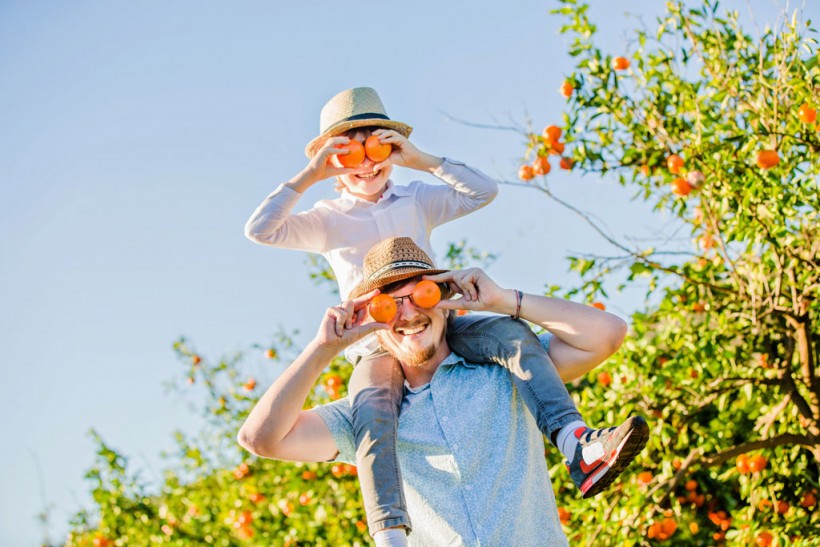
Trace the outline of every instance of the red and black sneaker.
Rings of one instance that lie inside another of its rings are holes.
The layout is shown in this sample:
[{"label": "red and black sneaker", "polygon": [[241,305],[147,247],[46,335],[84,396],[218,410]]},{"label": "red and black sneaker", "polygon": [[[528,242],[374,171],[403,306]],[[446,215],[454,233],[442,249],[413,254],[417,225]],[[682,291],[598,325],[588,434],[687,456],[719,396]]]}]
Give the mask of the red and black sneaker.
[{"label": "red and black sneaker", "polygon": [[596,495],[605,489],[613,482],[641,451],[647,442],[649,431],[647,423],[642,417],[632,416],[620,426],[606,429],[580,428],[574,433],[579,440],[572,463],[568,467],[572,479],[581,491],[585,499]]}]

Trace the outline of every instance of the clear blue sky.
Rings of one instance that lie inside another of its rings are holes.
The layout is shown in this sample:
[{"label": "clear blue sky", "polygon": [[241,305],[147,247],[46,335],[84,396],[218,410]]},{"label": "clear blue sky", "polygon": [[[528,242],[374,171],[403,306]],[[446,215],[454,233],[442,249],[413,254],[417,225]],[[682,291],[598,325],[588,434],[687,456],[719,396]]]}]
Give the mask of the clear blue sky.
[{"label": "clear blue sky", "polygon": [[[204,355],[213,357],[269,340],[279,326],[301,329],[305,340],[333,296],[310,283],[302,254],[253,245],[242,236],[244,221],[264,196],[304,166],[303,146],[317,133],[319,108],[331,95],[350,86],[376,86],[392,117],[414,125],[413,141],[423,150],[467,161],[499,178],[513,178],[523,149],[522,137],[510,132],[481,130],[446,121],[443,112],[478,123],[532,120],[536,129],[559,121],[564,101],[556,91],[570,66],[548,2],[428,1],[404,2],[227,2],[211,0],[75,2],[6,0],[0,3],[0,234],[0,408],[4,449],[0,453],[0,546],[34,545],[43,537],[34,515],[52,504],[51,541],[63,541],[68,517],[90,501],[82,475],[94,459],[87,431],[93,427],[152,479],[160,476],[160,451],[171,446],[172,429],[196,430],[197,422],[184,405],[165,394],[161,383],[181,377],[171,344],[180,335],[188,336]],[[599,239],[570,215],[531,190],[503,186],[498,200],[483,210],[436,231],[434,248],[467,237],[470,244],[500,255],[490,272],[503,284],[537,292],[547,283],[571,283],[563,257],[571,251],[610,252]],[[605,219],[615,233],[645,235],[663,224],[612,182],[560,172],[551,176],[556,192]],[[647,13],[646,1],[600,2],[602,38],[613,53],[626,51],[624,11]],[[613,297],[610,309],[625,315],[641,302],[639,293]],[[759,25],[775,20],[776,2],[752,1]],[[330,183],[309,190],[299,207],[333,195]],[[398,183],[416,179],[412,172],[396,172]],[[746,1],[725,2],[745,12]],[[820,8],[809,1],[814,19]]]}]

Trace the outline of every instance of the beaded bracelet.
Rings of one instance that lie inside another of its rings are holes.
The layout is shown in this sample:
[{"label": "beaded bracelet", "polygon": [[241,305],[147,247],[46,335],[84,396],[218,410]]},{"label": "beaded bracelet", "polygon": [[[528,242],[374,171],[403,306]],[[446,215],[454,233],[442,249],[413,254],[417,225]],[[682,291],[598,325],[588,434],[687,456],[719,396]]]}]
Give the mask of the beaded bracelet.
[{"label": "beaded bracelet", "polygon": [[523,298],[523,292],[519,290],[515,289],[514,290],[516,297],[516,310],[515,315],[511,316],[512,319],[516,320],[520,318],[521,305]]}]

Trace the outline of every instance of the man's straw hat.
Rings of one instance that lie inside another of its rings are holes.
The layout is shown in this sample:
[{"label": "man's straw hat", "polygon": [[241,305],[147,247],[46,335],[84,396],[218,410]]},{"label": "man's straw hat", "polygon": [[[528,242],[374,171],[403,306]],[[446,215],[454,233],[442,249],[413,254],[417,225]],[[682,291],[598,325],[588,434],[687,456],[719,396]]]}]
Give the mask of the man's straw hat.
[{"label": "man's straw hat", "polygon": [[408,237],[397,237],[384,240],[373,246],[365,256],[363,270],[364,280],[351,291],[349,298],[355,298],[376,289],[381,288],[392,283],[422,275],[432,275],[449,271],[435,268],[429,256]]},{"label": "man's straw hat", "polygon": [[327,138],[337,136],[351,129],[359,127],[374,126],[395,130],[406,137],[411,133],[412,127],[404,123],[391,120],[387,115],[383,104],[376,91],[368,87],[360,87],[343,91],[332,98],[322,109],[320,116],[320,135],[311,141],[306,147],[305,152],[308,158],[312,158]]}]

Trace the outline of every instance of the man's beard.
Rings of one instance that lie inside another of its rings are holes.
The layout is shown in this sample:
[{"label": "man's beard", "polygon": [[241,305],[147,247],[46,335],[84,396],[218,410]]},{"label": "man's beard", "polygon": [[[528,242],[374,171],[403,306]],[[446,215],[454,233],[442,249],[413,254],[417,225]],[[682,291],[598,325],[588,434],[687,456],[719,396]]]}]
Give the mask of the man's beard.
[{"label": "man's beard", "polygon": [[394,340],[383,340],[382,336],[378,336],[381,346],[393,357],[403,365],[413,367],[422,365],[434,357],[444,338],[444,331],[441,337],[438,341],[435,341],[424,347],[420,347],[409,349],[402,346],[395,345]]}]

